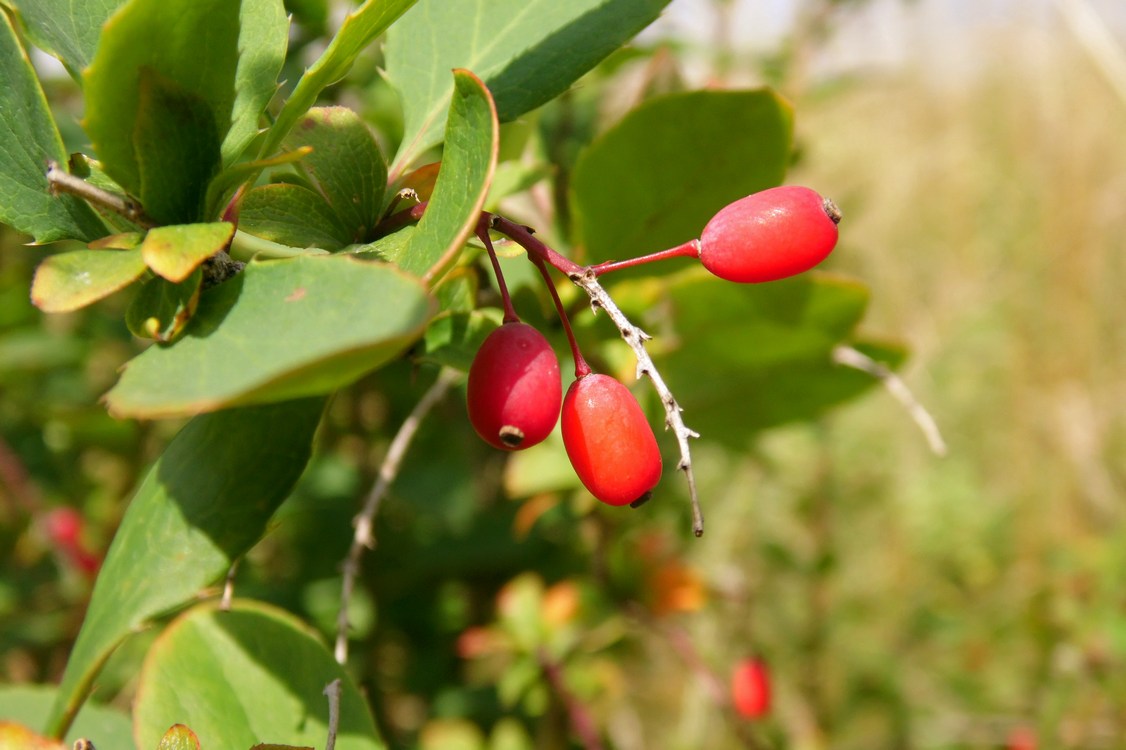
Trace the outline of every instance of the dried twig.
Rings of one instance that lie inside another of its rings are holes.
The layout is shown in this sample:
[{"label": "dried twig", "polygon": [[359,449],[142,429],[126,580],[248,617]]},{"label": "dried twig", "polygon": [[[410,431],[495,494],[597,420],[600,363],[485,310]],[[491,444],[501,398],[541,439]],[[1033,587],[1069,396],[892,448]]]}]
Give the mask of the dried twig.
[{"label": "dried twig", "polygon": [[455,370],[443,368],[435,382],[422,397],[400,427],[391,442],[379,470],[377,480],[366,498],[363,506],[356,518],[353,541],[343,565],[343,579],[334,655],[337,662],[343,665],[347,660],[348,607],[359,570],[360,559],[364,549],[374,547],[373,524],[381,502],[398,473],[403,459],[422,421],[429,412],[444,396],[450,387],[460,379],[461,375]]},{"label": "dried twig", "polygon": [[53,160],[47,162],[46,176],[51,193],[55,195],[62,193],[78,196],[88,202],[118,214],[144,229],[150,229],[158,225],[146,215],[141,205],[135,200],[129,197],[107,191],[69,173]]},{"label": "dried twig", "polygon": [[342,690],[342,680],[338,678],[332,681],[324,688],[323,693],[327,698],[329,711],[326,743],[325,750],[334,750],[335,742],[339,731],[340,713],[340,702]]},{"label": "dried twig", "polygon": [[637,361],[637,377],[648,376],[659,396],[666,415],[666,429],[672,429],[678,444],[681,457],[677,467],[684,472],[688,483],[692,515],[692,529],[697,537],[702,536],[704,529],[704,520],[697,493],[691,461],[689,440],[700,435],[686,426],[681,415],[682,409],[660,374],[644,346],[652,337],[630,321],[600,284],[592,269],[585,269],[581,272],[570,275],[570,279],[589,296],[593,311],[604,310],[617,327],[622,338],[635,354]]},{"label": "dried twig", "polygon": [[834,348],[832,352],[832,358],[835,363],[859,370],[881,381],[887,391],[905,408],[909,415],[923,433],[931,450],[937,455],[944,456],[947,452],[947,447],[934,419],[915,397],[903,381],[887,367],[852,347],[842,345]]}]

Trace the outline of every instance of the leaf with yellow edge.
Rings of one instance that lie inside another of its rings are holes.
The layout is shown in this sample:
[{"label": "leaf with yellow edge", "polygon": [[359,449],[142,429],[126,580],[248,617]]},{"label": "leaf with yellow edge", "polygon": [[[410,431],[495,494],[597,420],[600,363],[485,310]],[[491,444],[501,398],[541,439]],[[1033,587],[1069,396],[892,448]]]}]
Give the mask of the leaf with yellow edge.
[{"label": "leaf with yellow edge", "polygon": [[141,249],[119,250],[92,250],[86,249],[61,253],[47,258],[37,267],[31,290],[31,300],[38,308],[46,312],[67,312],[79,309],[110,295],[137,280],[147,271]]},{"label": "leaf with yellow edge", "polygon": [[166,226],[154,228],[147,233],[141,246],[145,264],[158,275],[172,282],[182,282],[208,258],[226,248],[234,234],[234,225],[228,222],[208,223]]}]

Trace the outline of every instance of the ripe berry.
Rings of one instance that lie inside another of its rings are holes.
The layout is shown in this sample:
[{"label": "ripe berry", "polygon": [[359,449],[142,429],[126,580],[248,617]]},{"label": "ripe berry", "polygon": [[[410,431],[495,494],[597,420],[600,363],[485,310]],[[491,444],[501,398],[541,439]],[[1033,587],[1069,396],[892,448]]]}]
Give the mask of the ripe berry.
[{"label": "ripe berry", "polygon": [[757,659],[745,659],[736,664],[732,674],[731,685],[731,698],[734,709],[742,716],[749,719],[761,718],[769,712],[771,703],[771,690],[769,673],[765,664]]},{"label": "ripe berry", "polygon": [[718,212],[706,225],[700,239],[700,260],[710,272],[726,280],[743,283],[772,281],[795,275],[811,269],[827,257],[837,242],[840,213],[834,204],[807,187],[783,186],[758,192],[730,204]]},{"label": "ripe berry", "polygon": [[467,404],[470,421],[477,433],[488,443],[503,450],[523,449],[539,443],[551,433],[558,419],[562,397],[561,379],[558,360],[549,342],[532,326],[519,322],[508,322],[491,332],[479,349],[470,368],[467,386]]},{"label": "ripe berry", "polygon": [[563,401],[561,422],[562,438],[571,463],[582,483],[597,499],[611,505],[624,505],[647,500],[660,478],[662,469],[660,452],[653,432],[640,406],[628,388],[610,376],[599,374],[589,374],[576,380],[570,387]]}]

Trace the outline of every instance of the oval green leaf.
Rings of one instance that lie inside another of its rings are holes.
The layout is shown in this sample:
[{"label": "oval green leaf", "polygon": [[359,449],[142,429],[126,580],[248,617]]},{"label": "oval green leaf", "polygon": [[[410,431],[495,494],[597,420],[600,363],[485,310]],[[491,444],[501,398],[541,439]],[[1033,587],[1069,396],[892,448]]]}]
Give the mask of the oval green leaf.
[{"label": "oval green leaf", "polygon": [[296,167],[324,197],[350,233],[347,244],[365,241],[379,219],[386,185],[387,169],[380,149],[368,127],[354,111],[341,107],[326,107],[311,109],[297,124],[284,145],[288,150],[310,147],[311,151]]},{"label": "oval green leaf", "polygon": [[323,748],[328,732],[329,704],[323,690],[332,681],[341,680],[340,722],[336,740],[337,750],[379,750],[383,748],[368,707],[354,683],[315,634],[292,615],[265,604],[236,600],[229,611],[221,611],[215,603],[197,606],[177,618],[153,645],[143,666],[133,715],[137,748],[155,747],[170,724],[181,722],[192,728],[203,748],[250,748],[260,743]]},{"label": "oval green leaf", "polygon": [[239,230],[271,241],[297,248],[314,247],[332,251],[342,248],[350,242],[350,232],[323,196],[301,185],[280,182],[253,188],[243,197],[239,210]]},{"label": "oval green leaf", "polygon": [[417,280],[386,264],[361,261],[344,255],[306,257],[249,264],[242,273],[202,294],[196,313],[180,338],[171,346],[153,346],[126,364],[118,384],[105,396],[109,409],[114,415],[149,418],[184,415],[251,403],[264,403],[332,392],[401,353],[422,332],[433,311],[433,301]]},{"label": "oval green leaf", "polygon": [[[791,107],[771,90],[746,91],[702,91],[674,94],[652,99],[631,112],[584,151],[576,165],[572,188],[581,237],[591,262],[629,258],[669,248],[699,237],[707,221],[722,207],[739,198],[780,183],[790,159],[792,120]],[[656,264],[645,267],[648,275],[659,269]]]},{"label": "oval green leaf", "polygon": [[88,249],[67,252],[49,256],[38,265],[32,284],[31,301],[44,312],[66,312],[82,308],[123,288],[141,277],[147,270],[141,250]]},{"label": "oval green leaf", "polygon": [[234,233],[234,225],[225,221],[215,223],[178,225],[153,228],[145,235],[141,248],[145,263],[156,274],[172,282],[182,282],[208,258],[226,248]]},{"label": "oval green leaf", "polygon": [[436,283],[455,261],[466,241],[475,229],[496,167],[499,143],[499,127],[492,97],[480,79],[467,70],[455,70],[453,100],[449,111],[442,162],[433,193],[422,219],[406,244],[386,256],[409,272],[420,276],[429,284]]},{"label": "oval green leaf", "polygon": [[108,233],[92,208],[73,196],[53,197],[48,190],[46,167],[48,160],[66,164],[65,149],[44,95],[31,64],[20,45],[6,14],[0,13],[0,104],[0,221],[33,237],[36,242],[44,243],[62,239],[91,240]]},{"label": "oval green leaf", "polygon": [[831,350],[844,342],[862,349],[890,366],[897,366],[905,356],[901,348],[856,343],[855,330],[867,307],[868,291],[861,283],[819,272],[761,285],[734,285],[714,279],[704,272],[692,271],[671,281],[668,299],[676,331],[676,345],[654,356],[654,360],[685,412],[685,422],[705,436],[743,449],[756,431],[787,422],[814,418],[828,409],[862,393],[877,382],[871,376],[834,364]]},{"label": "oval green leaf", "polygon": [[386,47],[387,77],[401,95],[404,113],[404,138],[392,170],[393,177],[402,173],[420,154],[441,141],[452,89],[448,71],[457,68],[472,70],[486,82],[495,99],[501,121],[509,121],[549,101],[657,18],[669,0],[493,0],[485,4],[477,0],[422,0],[389,30]]},{"label": "oval green leaf", "polygon": [[92,686],[93,680],[112,651],[129,634],[147,625],[153,617],[169,612],[194,599],[201,589],[216,582],[261,536],[271,515],[293,488],[310,456],[313,437],[324,406],[324,399],[318,398],[213,413],[194,418],[179,432],[145,478],[131,500],[100,571],[81,630],[73,647],[46,730],[57,737],[63,734]]},{"label": "oval green leaf", "polygon": [[[180,98],[201,102],[217,138],[222,139],[231,127],[239,53],[240,3],[227,0],[130,0],[109,18],[104,27],[92,62],[84,74],[86,110],[84,126],[107,175],[132,194],[142,196],[142,161],[156,164],[188,161],[188,145],[155,136],[134,141],[142,111],[141,81],[143,70],[152,78],[174,85]],[[200,162],[196,168],[210,173],[217,164]],[[169,118],[150,113],[147,119],[152,122],[169,122]],[[178,176],[164,175],[169,182],[177,182]]]}]

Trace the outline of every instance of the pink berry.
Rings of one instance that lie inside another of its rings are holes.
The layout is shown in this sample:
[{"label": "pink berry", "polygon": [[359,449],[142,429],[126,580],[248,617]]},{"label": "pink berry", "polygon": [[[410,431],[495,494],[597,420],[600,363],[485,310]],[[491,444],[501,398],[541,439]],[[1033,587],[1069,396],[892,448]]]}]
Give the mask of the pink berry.
[{"label": "pink berry", "polygon": [[600,374],[590,374],[576,380],[569,388],[562,406],[561,429],[566,451],[576,473],[586,488],[599,500],[610,505],[623,505],[645,501],[659,480],[662,470],[659,448],[652,430],[640,406],[628,388],[612,377]]},{"label": "pink berry", "polygon": [[732,673],[731,686],[731,698],[733,707],[739,715],[749,719],[759,719],[769,712],[771,704],[771,688],[769,671],[766,665],[758,659],[744,659],[737,663]]},{"label": "pink berry", "polygon": [[731,203],[716,214],[705,227],[700,239],[700,260],[709,271],[725,280],[743,283],[772,281],[792,276],[811,269],[827,257],[837,242],[840,213],[834,204],[807,187],[781,186],[756,193]]},{"label": "pink berry", "polygon": [[559,417],[562,395],[561,380],[558,360],[549,342],[532,326],[519,322],[508,322],[491,332],[479,349],[469,370],[467,407],[470,421],[477,433],[488,443],[503,450],[523,449],[539,443],[551,433]]}]

